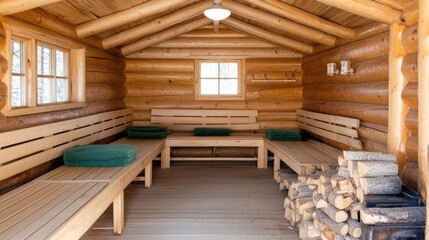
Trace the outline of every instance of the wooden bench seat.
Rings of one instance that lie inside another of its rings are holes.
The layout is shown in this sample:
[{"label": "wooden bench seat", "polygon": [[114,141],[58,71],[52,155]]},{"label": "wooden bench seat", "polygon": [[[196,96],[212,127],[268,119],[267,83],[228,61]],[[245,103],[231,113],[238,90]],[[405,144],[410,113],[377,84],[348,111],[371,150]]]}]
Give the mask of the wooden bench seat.
[{"label": "wooden bench seat", "polygon": [[[337,164],[337,159],[341,152],[340,150],[331,146],[314,140],[294,142],[271,141],[267,139],[265,141],[265,148],[274,154],[274,179],[279,180],[280,161],[282,161],[300,175],[311,174],[317,169],[321,169],[325,167],[329,167]],[[299,125],[302,130],[318,136],[342,143],[356,149],[362,149],[362,144],[357,138],[358,136],[356,128],[359,127],[359,120],[350,118],[312,112],[301,110],[297,110],[298,119]]]},{"label": "wooden bench seat", "polygon": [[[107,168],[97,167],[70,167],[62,166],[12,191],[0,196],[0,239],[77,239],[85,233],[109,206],[113,203],[113,209],[114,233],[120,234],[124,226],[124,190],[144,169],[146,187],[150,187],[152,180],[152,161],[164,148],[165,140],[143,140],[122,138],[114,144],[132,144],[138,148],[137,159],[128,166]],[[22,158],[20,154],[15,155],[16,160],[0,165],[0,171],[10,167],[24,166],[20,169],[15,169],[15,174],[30,168],[24,165],[20,165],[19,161],[37,160],[36,164],[30,161],[30,167],[60,156],[68,148],[60,147],[66,145],[70,147],[80,144],[87,144],[99,139],[125,130],[132,122],[132,110],[128,109],[85,117],[85,121],[78,119],[35,127],[30,130],[40,130],[35,132],[24,129],[0,134],[0,137],[8,137],[9,142],[0,140],[1,146],[0,155],[11,157],[12,149],[24,149],[32,147],[33,151],[27,150],[26,157]],[[61,142],[50,145],[44,142],[51,142],[53,137]],[[39,151],[39,144],[46,148],[44,152]],[[13,134],[29,132],[27,136]],[[73,136],[71,139],[63,136]],[[52,153],[46,156],[45,152]],[[60,143],[67,140],[66,144]],[[87,131],[79,131],[83,128]],[[6,176],[0,176],[2,180]]]},{"label": "wooden bench seat", "polygon": [[[258,113],[256,110],[211,110],[189,109],[152,109],[151,114],[151,124],[155,125],[159,124],[167,127],[173,133],[168,136],[166,140],[166,147],[161,162],[161,168],[169,168],[172,159],[170,155],[172,147],[255,147],[258,149],[257,164],[258,168],[266,168],[267,166],[263,135],[253,133],[259,129],[259,125],[256,120]],[[234,133],[230,136],[192,136],[191,132],[198,127],[223,128],[229,128]],[[199,158],[198,160],[253,160],[254,159],[230,158]],[[180,158],[184,160],[197,160],[196,158]],[[135,123],[138,125],[145,125],[148,123]]]}]

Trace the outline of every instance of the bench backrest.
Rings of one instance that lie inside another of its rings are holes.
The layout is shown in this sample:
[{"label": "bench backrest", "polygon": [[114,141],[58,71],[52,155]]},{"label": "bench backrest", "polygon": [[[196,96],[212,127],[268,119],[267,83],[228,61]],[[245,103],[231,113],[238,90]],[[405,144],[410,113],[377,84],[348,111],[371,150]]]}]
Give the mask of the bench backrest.
[{"label": "bench backrest", "polygon": [[312,112],[299,109],[297,111],[297,116],[299,127],[304,130],[322,137],[330,139],[358,149],[363,149],[361,141],[357,139],[358,137],[358,133],[357,128],[359,127],[360,121],[359,119],[345,117]]},{"label": "bench backrest", "polygon": [[151,114],[151,123],[163,125],[174,131],[191,131],[197,127],[224,128],[228,128],[235,131],[255,131],[259,129],[259,125],[256,120],[258,114],[257,110],[201,110],[179,109],[152,109]]},{"label": "bench backrest", "polygon": [[133,117],[133,109],[124,109],[120,110],[107,112],[70,120],[6,132],[0,133],[0,181],[63,155],[64,151],[72,147],[79,145],[89,144],[94,142],[121,132],[125,130],[132,125]]}]

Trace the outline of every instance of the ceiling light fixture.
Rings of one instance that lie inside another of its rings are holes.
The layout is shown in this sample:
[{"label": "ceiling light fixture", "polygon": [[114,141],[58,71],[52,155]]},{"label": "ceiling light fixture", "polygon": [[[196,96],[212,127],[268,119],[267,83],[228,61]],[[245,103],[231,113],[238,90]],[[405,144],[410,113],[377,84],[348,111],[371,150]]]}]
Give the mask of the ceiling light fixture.
[{"label": "ceiling light fixture", "polygon": [[217,21],[223,20],[230,16],[231,12],[227,9],[223,8],[220,4],[216,4],[204,11],[204,15],[210,19]]}]

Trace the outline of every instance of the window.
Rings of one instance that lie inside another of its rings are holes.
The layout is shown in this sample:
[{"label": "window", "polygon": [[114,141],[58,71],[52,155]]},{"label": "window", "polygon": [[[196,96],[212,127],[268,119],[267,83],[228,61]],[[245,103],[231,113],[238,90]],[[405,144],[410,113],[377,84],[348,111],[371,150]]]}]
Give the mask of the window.
[{"label": "window", "polygon": [[34,29],[34,26],[21,23],[16,26],[12,20],[7,27],[4,34],[8,53],[7,59],[11,64],[3,79],[9,90],[9,98],[2,112],[6,117],[15,116],[46,112],[85,107],[85,50],[84,46],[78,42],[60,36],[45,30],[38,31]]},{"label": "window", "polygon": [[11,48],[12,52],[11,54],[12,56],[11,60],[12,64],[11,69],[11,73],[12,77],[11,82],[11,103],[12,107],[22,107],[27,105],[26,100],[27,87],[26,86],[27,81],[26,70],[26,65],[25,42],[18,40],[12,40],[12,44]]},{"label": "window", "polygon": [[43,43],[39,43],[37,47],[37,104],[43,104],[67,102],[69,99],[69,76],[68,71],[69,67],[68,65],[69,61],[68,58],[69,54],[68,50],[60,49],[56,47],[47,45]]},{"label": "window", "polygon": [[196,99],[208,100],[219,99],[230,100],[239,99],[243,99],[242,94],[243,93],[241,79],[241,70],[242,68],[240,60],[217,61],[205,60],[200,60],[198,63],[196,81]]}]

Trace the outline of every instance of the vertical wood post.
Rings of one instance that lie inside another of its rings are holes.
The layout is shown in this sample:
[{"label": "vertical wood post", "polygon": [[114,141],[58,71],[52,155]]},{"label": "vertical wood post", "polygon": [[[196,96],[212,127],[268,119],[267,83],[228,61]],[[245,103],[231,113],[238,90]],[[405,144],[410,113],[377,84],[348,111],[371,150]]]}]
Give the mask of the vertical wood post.
[{"label": "vertical wood post", "polygon": [[273,169],[274,173],[274,178],[276,181],[276,182],[280,183],[280,170],[281,162],[280,158],[276,155],[274,155],[274,165]]},{"label": "vertical wood post", "polygon": [[153,177],[152,176],[153,166],[152,168],[153,164],[153,161],[152,161],[145,167],[144,172],[145,170],[145,188],[150,188],[152,185],[152,181]]},{"label": "vertical wood post", "polygon": [[113,230],[114,234],[116,234],[120,235],[122,232],[124,228],[124,193],[123,191],[114,199],[113,204]]},{"label": "vertical wood post", "polygon": [[387,146],[388,152],[396,155],[398,160],[399,169],[403,169],[405,164],[405,147],[408,135],[408,129],[405,124],[406,116],[408,112],[408,108],[402,99],[401,94],[408,82],[403,75],[401,69],[404,57],[406,53],[404,48],[402,45],[402,33],[406,26],[400,23],[394,23],[390,25],[390,34],[389,65],[389,105],[388,128],[388,137]]},{"label": "vertical wood post", "polygon": [[[427,193],[428,186],[427,182],[428,174],[428,155],[429,133],[429,110],[427,106],[429,102],[429,1],[425,0],[419,0],[418,41],[418,103],[419,101],[418,110],[418,153],[419,175],[419,191],[426,200],[426,204],[428,201]],[[426,221],[426,237],[429,237],[429,221]],[[426,207],[427,219],[429,215],[428,208],[428,203]]]}]

